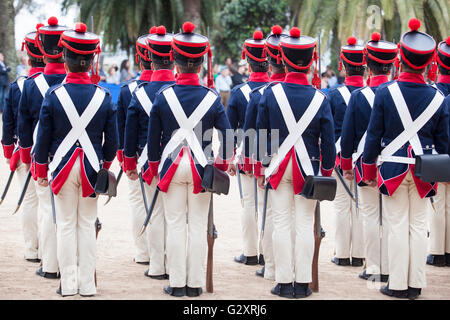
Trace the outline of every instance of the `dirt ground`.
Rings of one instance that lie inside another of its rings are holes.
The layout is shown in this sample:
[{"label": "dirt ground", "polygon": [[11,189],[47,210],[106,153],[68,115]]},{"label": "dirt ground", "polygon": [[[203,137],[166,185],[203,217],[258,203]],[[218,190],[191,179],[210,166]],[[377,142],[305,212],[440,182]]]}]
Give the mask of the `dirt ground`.
[{"label": "dirt ground", "polygon": [[[128,184],[125,175],[118,188],[118,197],[113,199],[107,206],[102,206],[106,198],[101,197],[99,201],[99,217],[103,227],[99,235],[97,249],[97,268],[98,292],[96,296],[88,299],[173,299],[162,292],[168,281],[157,281],[144,276],[147,266],[139,265],[133,262],[134,249],[131,234],[131,223],[127,195]],[[233,256],[241,254],[240,221],[240,204],[236,177],[231,179],[231,190],[228,196],[215,197],[215,223],[219,234],[214,249],[214,294],[205,293],[199,298],[204,299],[273,299],[278,298],[269,293],[274,283],[255,276],[255,272],[260,266],[246,266],[233,262]],[[41,278],[35,274],[39,264],[27,262],[23,257],[23,242],[19,213],[13,216],[12,213],[19,197],[19,187],[18,180],[14,179],[6,199],[0,208],[0,299],[63,299],[54,292],[58,287],[60,281]],[[332,204],[326,201],[322,206],[322,224],[326,234],[320,249],[319,270],[320,292],[312,295],[307,299],[363,299],[368,300],[387,299],[378,290],[378,284],[374,285],[358,278],[358,274],[362,268],[336,266],[330,262],[333,254],[334,233]],[[427,266],[427,288],[423,290],[420,299],[450,299],[450,267],[440,268]],[[0,160],[0,191],[2,191],[7,179],[9,172],[1,151]],[[119,169],[116,161],[112,167],[113,172],[118,173]],[[63,298],[66,299],[86,299],[79,296]]]}]

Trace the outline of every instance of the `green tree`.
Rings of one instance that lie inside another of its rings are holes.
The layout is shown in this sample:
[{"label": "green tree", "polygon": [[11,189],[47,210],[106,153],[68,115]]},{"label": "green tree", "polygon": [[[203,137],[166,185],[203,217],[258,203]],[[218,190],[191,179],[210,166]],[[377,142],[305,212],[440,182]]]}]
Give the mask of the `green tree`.
[{"label": "green tree", "polygon": [[214,38],[213,36],[216,61],[223,63],[228,56],[234,61],[239,61],[243,43],[246,39],[251,37],[257,27],[267,36],[270,32],[271,26],[277,24],[284,28],[288,22],[288,17],[290,13],[290,8],[287,1],[280,1],[274,2],[271,0],[232,0],[225,4],[218,18],[220,22],[220,27],[214,30]]},{"label": "green tree", "polygon": [[105,43],[111,46],[114,51],[119,47],[125,50],[129,53],[135,50],[135,43],[137,38],[141,35],[148,33],[150,27],[154,25],[165,25],[169,32],[173,31],[177,32],[184,21],[190,20],[200,27],[196,30],[206,32],[206,26],[211,22],[211,18],[218,7],[218,0],[130,0],[126,1],[120,0],[99,0],[95,1],[87,0],[63,0],[63,8],[67,8],[73,5],[80,7],[80,20],[88,22],[88,27],[92,16],[94,21],[94,31],[97,33],[103,33],[103,38]]}]

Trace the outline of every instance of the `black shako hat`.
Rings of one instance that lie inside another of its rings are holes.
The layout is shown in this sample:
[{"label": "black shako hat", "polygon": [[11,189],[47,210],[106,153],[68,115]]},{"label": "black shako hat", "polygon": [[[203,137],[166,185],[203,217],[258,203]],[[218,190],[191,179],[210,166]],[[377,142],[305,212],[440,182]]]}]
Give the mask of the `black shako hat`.
[{"label": "black shako hat", "polygon": [[155,33],[150,35],[146,40],[147,44],[147,48],[150,53],[151,60],[155,61],[155,63],[164,64],[170,64],[170,58],[171,46],[173,38],[173,34],[167,34],[165,26],[157,26]]},{"label": "black shako hat", "polygon": [[48,19],[48,25],[39,28],[36,33],[36,40],[35,42],[38,47],[43,55],[48,58],[54,59],[58,59],[62,56],[62,52],[63,48],[59,44],[61,34],[69,28],[65,26],[58,25],[58,19],[53,16]]},{"label": "black shako hat", "polygon": [[439,65],[440,66],[445,69],[450,70],[450,35],[446,40],[439,43],[437,49],[437,61]]},{"label": "black shako hat", "polygon": [[136,55],[135,60],[138,65],[140,63],[140,59],[144,60],[146,62],[151,63],[152,60],[148,51],[147,44],[147,39],[150,35],[155,33],[156,31],[156,26],[150,27],[149,34],[140,36],[137,40],[136,43]]},{"label": "black shako hat", "polygon": [[[34,31],[27,34],[26,35],[23,42],[22,41],[22,46],[21,51],[22,51],[26,50],[28,55],[38,61],[42,61],[43,57],[43,55],[39,48],[36,44],[36,31]],[[36,30],[37,30],[43,26],[45,25],[41,23],[40,23],[36,25]]]},{"label": "black shako hat", "polygon": [[[101,52],[99,36],[93,33],[87,31],[87,26],[83,23],[80,22],[75,25],[75,30],[67,30],[62,35],[59,43],[64,49],[65,59],[69,62],[76,65],[81,65],[90,64],[96,55],[98,56]],[[91,79],[93,83],[98,83],[99,79],[98,72],[98,57],[96,68],[92,72]]]},{"label": "black shako hat", "polygon": [[267,53],[269,56],[269,62],[272,64],[277,65],[282,67],[283,63],[279,49],[279,45],[281,38],[286,37],[288,37],[288,35],[282,33],[283,29],[278,25],[276,25],[271,28],[272,32],[272,33],[266,40],[265,45],[265,49]]},{"label": "black shako hat", "polygon": [[401,61],[414,70],[418,70],[426,68],[430,63],[432,64],[429,70],[428,77],[430,80],[434,81],[436,77],[437,65],[435,60],[436,50],[436,41],[429,35],[419,31],[421,24],[420,20],[413,18],[409,21],[410,31],[402,35],[400,43],[400,49]]},{"label": "black shako hat", "polygon": [[317,64],[316,39],[308,36],[302,36],[299,28],[293,27],[290,31],[290,36],[283,37],[280,39],[279,46],[281,55],[285,64],[299,71],[309,70],[314,61],[316,62],[314,76],[311,83],[317,88],[320,89],[321,81],[318,75]]},{"label": "black shako hat", "polygon": [[374,32],[371,37],[371,40],[366,43],[366,60],[368,65],[375,64],[384,65],[388,68],[390,68],[390,65],[394,63],[396,68],[396,71],[394,79],[397,79],[398,73],[399,64],[398,53],[398,46],[394,43],[383,40],[381,40],[381,34],[377,32]]},{"label": "black shako hat", "polygon": [[357,45],[357,37],[352,36],[347,39],[347,45],[341,47],[341,51],[339,65],[339,71],[343,70],[342,69],[342,63],[346,66],[359,68],[358,67],[364,68],[362,67],[366,64],[365,55],[365,51],[363,46]]},{"label": "black shako hat", "polygon": [[248,59],[248,61],[250,64],[254,63],[264,65],[267,63],[267,59],[265,47],[265,42],[263,39],[263,33],[257,29],[253,34],[253,38],[248,39],[244,42],[243,46],[242,55],[242,60]]}]

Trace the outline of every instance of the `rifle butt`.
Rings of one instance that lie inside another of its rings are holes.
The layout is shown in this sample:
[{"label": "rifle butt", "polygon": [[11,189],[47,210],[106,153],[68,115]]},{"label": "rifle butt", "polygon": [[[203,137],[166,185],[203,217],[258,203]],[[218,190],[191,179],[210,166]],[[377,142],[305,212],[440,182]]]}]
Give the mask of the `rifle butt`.
[{"label": "rifle butt", "polygon": [[208,235],[208,240],[207,238],[208,246],[207,262],[206,279],[206,291],[209,293],[213,293],[213,254],[214,238]]}]

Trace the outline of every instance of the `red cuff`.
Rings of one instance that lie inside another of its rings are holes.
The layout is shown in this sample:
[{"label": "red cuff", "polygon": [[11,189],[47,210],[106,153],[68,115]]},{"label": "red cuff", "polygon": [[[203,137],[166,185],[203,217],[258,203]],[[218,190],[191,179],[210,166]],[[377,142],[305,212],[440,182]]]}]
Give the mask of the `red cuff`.
[{"label": "red cuff", "polygon": [[27,148],[22,148],[21,146],[20,151],[20,155],[21,161],[25,164],[30,164],[31,162],[31,154],[30,156],[31,151],[31,147]]},{"label": "red cuff", "polygon": [[148,162],[149,166],[149,169],[152,176],[157,176],[158,174],[158,169],[160,162],[161,161],[150,161]]},{"label": "red cuff", "polygon": [[326,177],[330,177],[331,176],[334,169],[335,168],[328,169],[324,169],[321,165],[321,170],[322,176]]},{"label": "red cuff", "polygon": [[109,170],[112,164],[112,161],[104,161],[102,167],[103,168],[107,170]]},{"label": "red cuff", "polygon": [[218,156],[215,161],[214,166],[220,170],[224,171],[228,171],[227,170],[229,166],[230,161],[231,163],[231,159],[229,160],[224,160],[222,159]]},{"label": "red cuff", "polygon": [[253,159],[246,157],[244,157],[244,161],[243,170],[246,172],[253,172]]},{"label": "red cuff", "polygon": [[14,149],[14,144],[8,145],[3,145],[2,143],[3,147],[4,156],[6,159],[10,159],[12,156]]},{"label": "red cuff", "polygon": [[39,178],[47,178],[48,164],[48,163],[43,164],[35,163],[35,175]]},{"label": "red cuff", "polygon": [[124,156],[124,162],[123,160],[124,166],[124,170],[125,172],[133,170],[136,170],[137,162],[136,157],[130,157]]},{"label": "red cuff", "polygon": [[116,156],[118,161],[121,163],[124,161],[123,150],[117,150]]},{"label": "red cuff", "polygon": [[353,168],[353,162],[352,158],[345,158],[341,156],[341,166],[342,170],[352,170]]},{"label": "red cuff", "polygon": [[376,163],[371,164],[367,164],[363,162],[362,164],[363,174],[363,181],[367,181],[376,179],[377,177],[377,168]]}]

